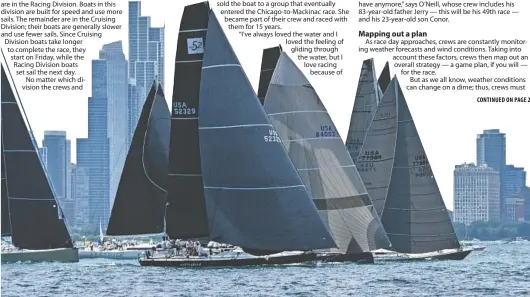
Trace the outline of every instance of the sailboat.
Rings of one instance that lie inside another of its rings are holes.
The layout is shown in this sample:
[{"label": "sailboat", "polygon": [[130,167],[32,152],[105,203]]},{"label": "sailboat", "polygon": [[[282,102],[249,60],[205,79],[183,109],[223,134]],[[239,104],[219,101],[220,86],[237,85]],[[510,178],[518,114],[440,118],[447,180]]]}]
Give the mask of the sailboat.
[{"label": "sailboat", "polygon": [[367,193],[354,164],[324,105],[311,85],[304,75],[285,52],[280,53],[264,102],[264,107],[298,172],[309,191],[322,219],[332,234],[339,248],[323,251],[319,255],[319,259],[328,262],[339,262],[352,261],[373,262],[373,257],[370,251],[378,248],[389,247],[389,242],[381,223],[373,208]]},{"label": "sailboat", "polygon": [[79,262],[78,251],[74,246],[64,220],[60,206],[53,191],[44,168],[41,162],[32,134],[26,125],[26,119],[21,102],[17,102],[15,94],[19,95],[15,87],[10,84],[4,65],[1,65],[1,128],[2,135],[1,148],[1,166],[2,190],[1,194],[2,206],[2,237],[11,237],[11,243],[14,248],[8,247],[2,247],[1,258],[2,263],[38,261]]},{"label": "sailboat", "polygon": [[[352,160],[356,161],[366,135],[366,133],[372,120],[382,96],[382,92],[383,88],[381,86],[390,83],[385,83],[387,72],[383,71],[380,78],[376,80],[376,73],[373,59],[368,59],[363,61],[351,118],[346,142],[346,146],[351,156]],[[380,202],[378,201],[374,201],[371,196],[374,205]]]},{"label": "sailboat", "polygon": [[[166,213],[166,225],[168,236],[173,239],[176,235],[199,239],[205,235],[209,241],[238,247],[227,252],[203,256],[174,254],[159,257],[147,255],[139,261],[142,266],[179,266],[183,267],[238,266],[297,263],[317,260],[312,250],[337,247],[335,242],[320,219],[318,213],[279,138],[263,109],[214,13],[205,3],[186,6],[180,28],[179,45],[188,45],[187,52],[178,47],[175,73],[175,90],[173,100],[172,139],[175,134],[174,127],[188,125],[188,132],[193,134],[197,126],[200,154],[195,156],[190,143],[185,152],[170,150],[170,176],[177,178],[193,177],[202,184],[202,192],[198,186],[192,193],[192,178],[188,179],[189,188],[173,196],[169,187],[168,206]],[[175,226],[177,207],[182,208],[181,213],[200,214],[186,223]],[[189,167],[184,167],[176,161],[172,164],[171,160],[178,152],[186,154]],[[200,54],[193,45],[205,45]],[[195,164],[200,156],[200,170],[190,165]],[[186,12],[194,12],[199,14],[186,16]],[[189,36],[190,32],[203,35]]]},{"label": "sailboat", "polygon": [[179,240],[197,240],[207,244],[209,233],[207,223],[200,155],[198,122],[199,118],[199,95],[204,52],[210,14],[209,2],[202,2],[191,5],[185,6],[181,20],[175,58],[174,83],[172,98],[172,105],[170,137],[170,151],[167,184],[167,205],[165,211],[166,228],[165,232],[170,239]]},{"label": "sailboat", "polygon": [[363,181],[372,200],[382,202],[374,204],[392,245],[390,250],[377,251],[375,255],[376,259],[397,260],[447,259],[456,260],[464,259],[471,251],[462,248],[457,237],[434,176],[428,159],[396,76],[394,77],[384,93],[368,131],[356,163]]},{"label": "sailboat", "polygon": [[[164,216],[167,192],[164,187],[167,181],[169,146],[170,114],[161,86],[155,78],[144,104],[131,143],[119,183],[106,234],[112,236],[121,236],[159,234],[164,232]],[[143,251],[133,246],[109,250],[102,247],[88,248],[79,251],[81,258],[139,259]],[[100,224],[100,234],[104,233]]]}]

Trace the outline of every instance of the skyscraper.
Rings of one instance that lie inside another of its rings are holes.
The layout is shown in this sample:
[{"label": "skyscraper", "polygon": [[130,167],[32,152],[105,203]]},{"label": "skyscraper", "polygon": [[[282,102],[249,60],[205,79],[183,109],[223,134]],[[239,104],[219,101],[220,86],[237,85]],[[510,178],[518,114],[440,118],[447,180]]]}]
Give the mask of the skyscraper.
[{"label": "skyscraper", "polygon": [[151,27],[151,19],[147,16],[141,16],[141,1],[129,1],[129,33],[128,37],[129,45],[129,86],[128,90],[129,100],[129,116],[128,139],[129,143],[135,128],[139,114],[153,81],[156,77],[164,89],[164,28],[155,27]]},{"label": "skyscraper", "polygon": [[[90,212],[90,208],[89,173],[89,168],[76,166],[73,170],[72,175],[73,182],[72,185],[73,191],[73,195],[75,198],[75,216],[74,223],[76,228],[87,230],[86,229],[89,225]],[[80,141],[82,143],[87,139],[84,139]],[[78,141],[78,146],[80,143]]]},{"label": "skyscraper", "polygon": [[506,136],[504,133],[500,133],[500,129],[492,129],[488,130],[484,130],[482,134],[478,134],[476,142],[477,156],[477,166],[487,164],[487,166],[494,169],[499,172],[500,180],[500,196],[501,214],[505,214],[504,207],[504,200],[506,196],[506,191],[504,185],[504,173],[506,165]]},{"label": "skyscraper", "polygon": [[77,165],[76,171],[84,174],[88,174],[88,205],[89,215],[86,228],[92,232],[96,232],[100,222],[105,226],[108,222],[110,205],[109,198],[109,156],[108,117],[107,82],[107,60],[98,59],[92,61],[92,97],[88,98],[88,138],[82,139],[77,139]]},{"label": "skyscraper", "polygon": [[46,148],[47,156],[46,166],[49,179],[59,200],[62,200],[66,198],[66,193],[67,189],[66,185],[67,179],[66,180],[67,168],[67,153],[68,151],[67,146],[66,131],[44,131],[43,147]]},{"label": "skyscraper", "polygon": [[468,224],[475,221],[484,221],[499,220],[500,216],[500,185],[499,172],[492,168],[490,168],[485,165],[477,166],[467,163],[455,166],[454,175],[454,204],[453,221]]},{"label": "skyscraper", "polygon": [[110,203],[109,207],[113,207],[112,206],[123,166],[128,149],[128,86],[127,61],[124,54],[121,41],[105,44],[99,52],[99,59],[106,61],[106,73],[107,77],[106,84],[106,95],[108,106],[107,128],[109,141],[109,155],[110,193],[109,192]]},{"label": "skyscraper", "polygon": [[72,198],[71,193],[71,146],[71,140],[67,139],[66,140],[66,175],[65,186],[66,190],[65,193],[65,197],[66,199],[70,199]]},{"label": "skyscraper", "polygon": [[504,193],[505,197],[511,197],[521,194],[522,190],[526,185],[526,173],[524,169],[520,167],[516,167],[513,165],[506,165],[504,175],[502,182],[504,187]]}]

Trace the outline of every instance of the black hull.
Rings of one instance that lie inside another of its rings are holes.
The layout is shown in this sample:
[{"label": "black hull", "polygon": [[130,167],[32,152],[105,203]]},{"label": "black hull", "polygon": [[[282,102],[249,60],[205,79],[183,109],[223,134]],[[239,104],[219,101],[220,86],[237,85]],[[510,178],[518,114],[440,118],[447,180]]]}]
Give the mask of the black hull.
[{"label": "black hull", "polygon": [[436,256],[432,257],[433,259],[438,260],[462,260],[466,258],[472,251],[473,250],[465,250],[463,251],[458,251],[453,253]]},{"label": "black hull", "polygon": [[337,263],[350,262],[360,264],[370,264],[374,263],[374,258],[372,253],[368,252],[364,253],[347,254],[341,253],[327,253],[317,254],[317,260],[326,263]]},{"label": "black hull", "polygon": [[310,253],[304,254],[280,256],[246,258],[212,259],[207,259],[191,258],[187,259],[165,258],[143,258],[139,260],[141,266],[173,267],[185,267],[189,268],[212,267],[235,267],[250,266],[271,265],[294,264],[308,262],[312,262],[317,260],[316,254]]}]

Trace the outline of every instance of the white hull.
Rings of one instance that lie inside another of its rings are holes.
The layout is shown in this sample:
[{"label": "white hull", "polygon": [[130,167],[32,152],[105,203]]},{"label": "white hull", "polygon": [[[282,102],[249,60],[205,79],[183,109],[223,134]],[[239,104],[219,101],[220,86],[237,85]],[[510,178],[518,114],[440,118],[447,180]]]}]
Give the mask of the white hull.
[{"label": "white hull", "polygon": [[399,253],[397,252],[386,250],[379,250],[373,251],[374,257],[375,262],[388,261],[405,261],[428,260],[461,260],[467,256],[474,249],[465,247],[461,250],[453,249],[449,249],[426,253],[416,254]]},{"label": "white hull", "polygon": [[139,250],[119,250],[101,251],[79,250],[79,259],[90,259],[103,258],[108,259],[125,260],[138,259],[142,255],[143,251]]},{"label": "white hull", "polygon": [[62,248],[60,249],[38,250],[24,250],[6,251],[1,253],[1,262],[4,263],[29,262],[79,262],[78,248]]}]

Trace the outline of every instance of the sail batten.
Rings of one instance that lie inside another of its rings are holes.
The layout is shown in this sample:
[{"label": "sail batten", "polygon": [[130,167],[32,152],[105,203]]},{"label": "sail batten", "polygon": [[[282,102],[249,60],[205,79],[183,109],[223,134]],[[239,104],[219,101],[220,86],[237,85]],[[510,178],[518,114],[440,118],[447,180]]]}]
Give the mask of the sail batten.
[{"label": "sail batten", "polygon": [[240,65],[214,13],[210,17],[201,83],[199,129],[201,161],[204,184],[204,192],[211,240],[238,246],[251,253],[265,254],[283,251],[308,250],[334,247],[335,243],[319,218],[317,211],[288,156],[241,67],[208,67],[216,65]]},{"label": "sail batten", "polygon": [[357,172],[355,165],[344,145],[339,134],[322,102],[307,79],[289,57],[282,51],[276,64],[265,99],[264,107],[301,178],[307,188],[320,215],[337,244],[340,252],[347,253],[362,253],[381,247],[388,247],[388,241],[378,217],[373,211],[372,203]]},{"label": "sail batten", "polygon": [[172,239],[191,239],[208,237],[208,231],[201,165],[201,157],[199,151],[199,135],[198,124],[200,115],[199,110],[199,92],[201,77],[203,70],[203,60],[210,9],[208,1],[196,4],[185,6],[180,25],[175,59],[174,84],[172,99],[170,149],[168,181],[167,185],[166,228],[166,234]]},{"label": "sail batten", "polygon": [[387,88],[370,127],[357,161],[357,166],[364,168],[360,172],[371,198],[375,205],[395,251],[405,253],[423,253],[446,249],[452,249],[460,247],[450,219],[411,114],[398,82],[395,76]]},{"label": "sail batten", "polygon": [[126,159],[118,187],[114,204],[106,231],[107,235],[129,235],[156,234],[164,231],[164,216],[167,193],[165,189],[165,184],[167,180],[167,165],[169,156],[169,141],[170,115],[161,86],[154,81],[144,104]]},{"label": "sail batten", "polygon": [[9,225],[11,231],[4,229],[4,216],[6,212],[2,209],[2,235],[11,235],[13,245],[19,248],[36,250],[56,248],[72,248],[73,244],[62,216],[61,210],[36,150],[31,133],[28,129],[21,107],[17,102],[13,89],[2,63],[1,70],[1,102],[10,104],[2,104],[1,116],[2,124],[2,171],[4,179],[2,183],[2,207],[7,206]]}]

